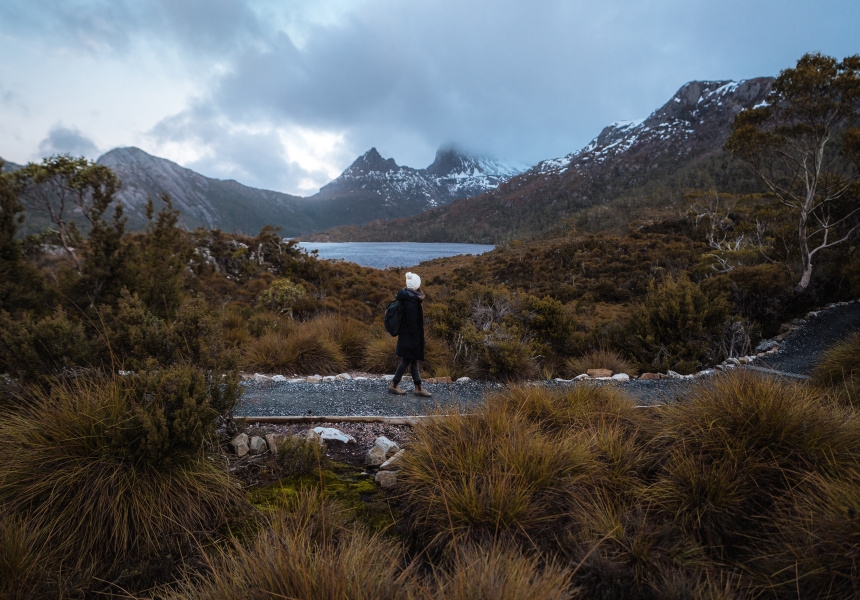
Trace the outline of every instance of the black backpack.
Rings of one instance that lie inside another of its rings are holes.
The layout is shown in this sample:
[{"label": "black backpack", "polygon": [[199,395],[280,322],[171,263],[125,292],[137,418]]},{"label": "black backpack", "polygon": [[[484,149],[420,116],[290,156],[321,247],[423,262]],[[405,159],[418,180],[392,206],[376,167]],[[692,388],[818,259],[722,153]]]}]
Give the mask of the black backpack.
[{"label": "black backpack", "polygon": [[384,325],[387,332],[391,335],[397,337],[400,333],[402,328],[404,307],[399,300],[395,300],[388,304],[384,316]]}]

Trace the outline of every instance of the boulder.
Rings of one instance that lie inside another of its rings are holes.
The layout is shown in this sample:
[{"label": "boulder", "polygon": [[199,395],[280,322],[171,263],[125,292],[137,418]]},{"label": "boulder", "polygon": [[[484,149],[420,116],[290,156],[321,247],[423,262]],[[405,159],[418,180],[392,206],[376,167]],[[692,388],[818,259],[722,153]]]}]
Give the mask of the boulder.
[{"label": "boulder", "polygon": [[387,375],[383,375],[381,379],[384,381],[389,382],[393,380],[394,379],[394,375],[392,374],[385,374]]},{"label": "boulder", "polygon": [[338,380],[353,380],[352,376],[348,373],[341,373],[336,376],[337,381]]},{"label": "boulder", "polygon": [[456,380],[456,383],[462,384],[463,383],[467,383],[471,381],[472,380],[468,377],[461,377]]},{"label": "boulder", "polygon": [[253,375],[253,380],[259,382],[266,382],[270,380],[271,379],[267,376],[259,373],[255,373],[254,377]]},{"label": "boulder", "polygon": [[356,441],[354,437],[344,433],[339,430],[334,428],[317,427],[312,430],[317,434],[318,434],[320,439],[324,441],[336,441],[344,443],[355,443]]},{"label": "boulder", "polygon": [[435,379],[437,384],[451,384],[453,380],[449,377],[445,376],[446,377],[436,377]]},{"label": "boulder", "polygon": [[275,375],[270,379],[274,382],[287,382],[287,378],[285,376],[281,375]]},{"label": "boulder", "polygon": [[640,380],[657,380],[661,379],[661,375],[656,373],[646,372],[647,373],[642,373],[639,377]]},{"label": "boulder", "polygon": [[301,383],[305,383],[309,380],[306,378],[292,378],[287,381],[288,383],[293,384]]},{"label": "boulder", "polygon": [[630,379],[629,375],[628,375],[624,373],[619,373],[612,376],[612,379],[618,381],[629,381]]},{"label": "boulder", "polygon": [[391,488],[396,486],[397,480],[397,475],[395,471],[381,471],[376,474],[375,479],[376,483],[383,488]]},{"label": "boulder", "polygon": [[279,433],[270,433],[265,435],[265,440],[268,448],[271,453],[277,455],[279,447],[286,439],[286,435]]},{"label": "boulder", "polygon": [[337,377],[335,376],[326,376],[322,378],[323,383],[324,382],[333,382],[337,380]]},{"label": "boulder", "polygon": [[402,466],[402,461],[404,453],[404,450],[400,450],[390,458],[384,462],[379,466],[379,471],[392,470],[399,470]]},{"label": "boulder", "polygon": [[672,370],[667,371],[667,376],[672,379],[683,379],[684,377],[680,374]]},{"label": "boulder", "polygon": [[423,383],[428,384],[435,384],[437,383],[437,379],[435,378],[425,378],[423,381]]},{"label": "boulder", "polygon": [[311,383],[319,383],[323,381],[323,377],[318,375],[315,375],[307,377],[306,382]]},{"label": "boulder", "polygon": [[267,451],[268,447],[266,441],[262,437],[258,436],[252,436],[249,441],[249,453],[253,455],[258,455],[263,453]]},{"label": "boulder", "polygon": [[586,373],[589,377],[596,378],[608,378],[613,376],[613,371],[606,369],[588,369]]},{"label": "boulder", "polygon": [[377,466],[382,464],[391,456],[401,450],[399,446],[394,442],[383,436],[380,436],[375,440],[373,445],[367,453],[365,461],[368,466]]},{"label": "boulder", "polygon": [[241,457],[249,453],[249,439],[247,434],[241,433],[231,440],[229,444],[232,448],[234,452],[237,456]]}]

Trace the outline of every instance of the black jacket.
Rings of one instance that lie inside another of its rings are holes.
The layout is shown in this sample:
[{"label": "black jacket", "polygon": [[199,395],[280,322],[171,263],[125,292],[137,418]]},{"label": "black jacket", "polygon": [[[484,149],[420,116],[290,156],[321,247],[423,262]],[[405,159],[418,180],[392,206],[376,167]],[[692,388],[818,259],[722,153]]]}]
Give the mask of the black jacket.
[{"label": "black jacket", "polygon": [[403,319],[402,328],[397,340],[396,355],[408,361],[419,360],[424,361],[425,345],[423,322],[422,295],[405,287],[395,297],[403,304]]}]

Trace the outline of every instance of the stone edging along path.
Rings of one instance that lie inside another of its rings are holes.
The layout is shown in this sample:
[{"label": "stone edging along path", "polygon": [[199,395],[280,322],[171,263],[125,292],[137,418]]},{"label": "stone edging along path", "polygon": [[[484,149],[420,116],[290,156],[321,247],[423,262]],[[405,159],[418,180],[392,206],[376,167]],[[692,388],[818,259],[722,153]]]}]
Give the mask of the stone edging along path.
[{"label": "stone edging along path", "polygon": [[[288,377],[257,374],[243,376],[245,394],[235,412],[235,418],[244,422],[293,423],[332,422],[386,422],[392,424],[411,424],[440,409],[455,409],[465,413],[482,400],[486,393],[503,389],[504,385],[462,378],[454,381],[446,378],[424,380],[434,397],[424,400],[413,395],[395,396],[386,393],[391,375],[352,374],[344,373],[336,376]],[[854,329],[860,330],[860,301],[833,303],[783,325],[779,335],[758,345],[754,355],[731,358],[720,364],[692,375],[646,373],[634,380],[623,374],[593,372],[568,380],[558,378],[552,381],[530,382],[534,385],[558,387],[584,382],[600,385],[621,384],[644,406],[660,405],[685,390],[690,381],[737,368],[746,368],[796,379],[806,379],[816,355],[822,351],[821,344],[811,343],[821,332],[808,326],[819,320],[827,331],[823,332],[826,343],[833,343],[840,336]],[[838,313],[850,316],[848,328],[828,316]],[[403,385],[409,391],[407,377]],[[800,329],[799,335],[792,337]]]}]

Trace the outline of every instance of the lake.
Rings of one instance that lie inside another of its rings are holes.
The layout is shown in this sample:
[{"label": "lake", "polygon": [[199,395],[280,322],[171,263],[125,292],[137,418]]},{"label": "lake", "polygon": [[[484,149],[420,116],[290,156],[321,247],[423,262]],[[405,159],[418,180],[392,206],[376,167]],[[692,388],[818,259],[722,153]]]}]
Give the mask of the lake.
[{"label": "lake", "polygon": [[364,266],[382,269],[389,267],[412,267],[424,261],[436,258],[468,254],[477,255],[493,250],[495,245],[476,244],[396,242],[331,242],[327,243],[315,242],[298,242],[298,246],[308,252],[316,249],[320,259],[341,259]]}]

